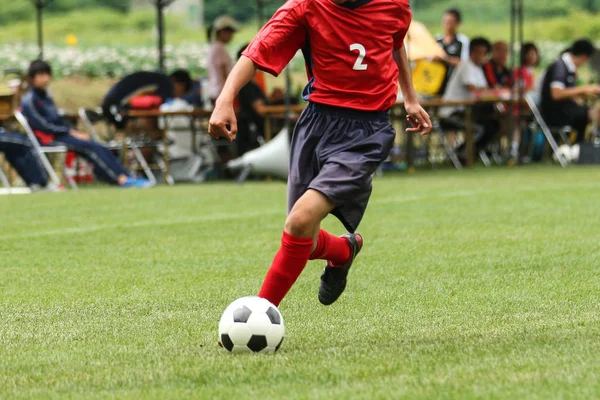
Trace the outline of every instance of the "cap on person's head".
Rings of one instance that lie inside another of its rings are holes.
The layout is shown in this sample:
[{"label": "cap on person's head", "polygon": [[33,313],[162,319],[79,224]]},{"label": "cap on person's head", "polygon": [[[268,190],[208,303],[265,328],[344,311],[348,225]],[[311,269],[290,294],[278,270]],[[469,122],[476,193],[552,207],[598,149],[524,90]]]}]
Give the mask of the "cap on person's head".
[{"label": "cap on person's head", "polygon": [[234,32],[240,31],[240,24],[236,20],[231,17],[227,15],[223,15],[217,18],[216,18],[214,22],[212,27],[215,32],[225,29],[229,29]]},{"label": "cap on person's head", "polygon": [[590,57],[594,54],[596,50],[593,43],[588,39],[581,39],[574,42],[568,51],[572,54],[576,56],[585,56]]},{"label": "cap on person's head", "polygon": [[445,11],[445,14],[448,14],[453,16],[459,24],[462,23],[462,15],[461,11],[457,8],[450,8]]},{"label": "cap on person's head", "polygon": [[32,78],[39,74],[45,74],[52,75],[52,69],[50,65],[46,62],[42,60],[38,59],[33,61],[32,61],[28,69],[28,78]]}]

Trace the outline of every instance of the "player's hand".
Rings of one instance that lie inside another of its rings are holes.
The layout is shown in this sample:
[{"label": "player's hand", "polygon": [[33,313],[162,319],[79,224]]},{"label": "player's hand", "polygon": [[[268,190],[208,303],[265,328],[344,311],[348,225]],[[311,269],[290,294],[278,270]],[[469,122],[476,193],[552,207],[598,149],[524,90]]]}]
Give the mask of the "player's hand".
[{"label": "player's hand", "polygon": [[405,106],[407,113],[407,120],[412,127],[407,128],[406,131],[410,133],[421,133],[422,136],[428,135],[432,128],[432,124],[430,118],[428,114],[421,106],[418,102],[411,103],[407,102]]},{"label": "player's hand", "polygon": [[225,138],[231,142],[235,140],[237,133],[237,121],[232,102],[227,102],[221,103],[218,100],[216,106],[210,118],[208,132],[210,136],[216,139],[221,138]]}]

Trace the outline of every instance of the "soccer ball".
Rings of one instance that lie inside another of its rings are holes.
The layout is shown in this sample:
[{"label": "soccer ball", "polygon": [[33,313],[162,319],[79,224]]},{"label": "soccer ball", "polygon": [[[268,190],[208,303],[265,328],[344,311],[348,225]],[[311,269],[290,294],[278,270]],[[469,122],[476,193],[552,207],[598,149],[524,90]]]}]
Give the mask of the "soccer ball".
[{"label": "soccer ball", "polygon": [[[558,151],[563,157],[567,163],[574,163],[578,161],[580,156],[580,146],[577,144],[573,146],[568,145],[564,144],[558,147]],[[554,161],[558,161],[558,158],[556,154],[553,154]]]},{"label": "soccer ball", "polygon": [[283,318],[277,307],[265,299],[257,297],[244,297],[234,301],[224,311],[219,324],[219,341],[225,349],[233,353],[254,352],[272,353],[278,350],[284,338],[285,330]]}]

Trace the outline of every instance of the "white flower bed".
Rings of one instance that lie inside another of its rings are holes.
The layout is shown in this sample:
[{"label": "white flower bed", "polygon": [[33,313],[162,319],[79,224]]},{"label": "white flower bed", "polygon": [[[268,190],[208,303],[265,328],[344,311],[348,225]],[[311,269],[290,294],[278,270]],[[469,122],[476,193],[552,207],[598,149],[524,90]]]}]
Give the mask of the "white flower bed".
[{"label": "white flower bed", "polygon": [[[44,58],[50,62],[57,77],[70,76],[109,77],[119,77],[138,70],[156,70],[158,65],[158,50],[154,47],[137,47],[133,48],[99,47],[88,48],[74,47],[61,47],[49,45],[45,47]],[[207,46],[203,44],[185,43],[177,46],[165,45],[167,72],[177,68],[189,69],[194,75],[202,74],[205,70]],[[26,71],[30,61],[38,57],[38,50],[37,45],[29,44],[17,44],[15,45],[0,45],[0,70],[11,68],[17,68]]]},{"label": "white flower bed", "polygon": [[[158,50],[154,47],[95,47],[91,48],[73,47],[63,47],[49,45],[45,47],[45,58],[51,62],[57,77],[70,76],[109,77],[119,77],[138,70],[156,70],[158,63]],[[183,43],[175,46],[171,45],[165,45],[167,72],[177,68],[182,68],[190,70],[194,76],[205,75],[206,66],[207,44]],[[18,68],[25,72],[31,60],[37,58],[38,52],[37,45],[31,44],[0,45],[0,71],[9,68]],[[542,65],[546,65],[556,58],[567,47],[567,43],[553,42],[538,42],[542,57]],[[304,67],[299,53],[293,63],[293,68],[300,70]]]}]

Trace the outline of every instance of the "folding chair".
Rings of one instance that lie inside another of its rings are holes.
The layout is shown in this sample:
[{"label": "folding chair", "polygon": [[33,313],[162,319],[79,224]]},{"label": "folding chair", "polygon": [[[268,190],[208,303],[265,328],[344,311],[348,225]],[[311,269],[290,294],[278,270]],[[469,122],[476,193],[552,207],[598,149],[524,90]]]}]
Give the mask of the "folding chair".
[{"label": "folding chair", "polygon": [[26,194],[33,192],[29,187],[12,187],[12,186],[3,169],[0,162],[0,181],[5,186],[2,188],[0,188],[0,195]]},{"label": "folding chair", "polygon": [[559,147],[554,137],[556,133],[566,144],[570,145],[570,141],[565,133],[569,128],[567,126],[559,127],[553,127],[552,129],[548,126],[543,118],[538,106],[540,103],[540,97],[537,93],[532,92],[525,94],[525,99],[533,114],[535,119],[551,147],[554,154],[563,168],[567,167],[568,163],[559,150]]},{"label": "folding chair", "polygon": [[[33,131],[24,115],[18,110],[13,113],[15,117],[25,132],[32,144],[36,153],[47,172],[50,178],[55,185],[60,186],[61,182],[47,156],[47,154],[66,154],[68,150],[66,146],[44,146],[40,145]],[[73,177],[66,173],[63,160],[63,169],[65,178],[69,184],[74,190],[78,189],[77,185]]]},{"label": "folding chair", "polygon": [[463,168],[462,164],[453,148],[446,139],[446,134],[444,129],[449,127],[448,125],[442,126],[442,124],[446,124],[447,120],[443,120],[438,117],[434,117],[432,120],[433,129],[438,136],[439,139],[443,146],[446,153],[453,164],[455,168],[459,170]]},{"label": "folding chair", "polygon": [[2,167],[2,163],[0,163],[0,180],[5,188],[9,189],[12,187]]},{"label": "folding chair", "polygon": [[[112,151],[116,151],[131,150],[147,178],[153,186],[157,183],[155,176],[140,150],[139,145],[129,138],[126,138],[124,143],[120,143],[116,141],[112,141],[104,144]],[[80,107],[78,113],[93,141],[101,143],[101,141],[94,127],[95,124],[102,121],[106,121],[101,108],[97,108],[93,110]]]}]

